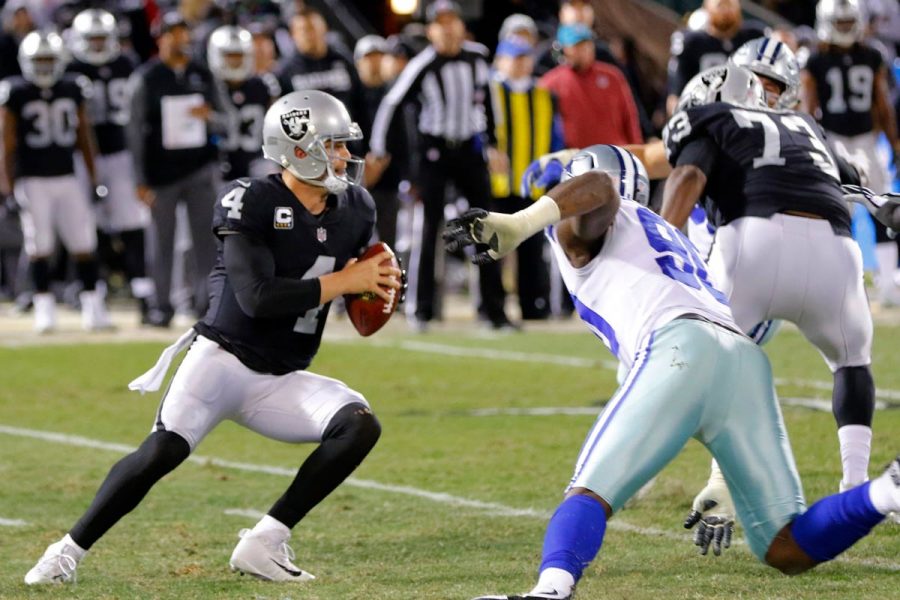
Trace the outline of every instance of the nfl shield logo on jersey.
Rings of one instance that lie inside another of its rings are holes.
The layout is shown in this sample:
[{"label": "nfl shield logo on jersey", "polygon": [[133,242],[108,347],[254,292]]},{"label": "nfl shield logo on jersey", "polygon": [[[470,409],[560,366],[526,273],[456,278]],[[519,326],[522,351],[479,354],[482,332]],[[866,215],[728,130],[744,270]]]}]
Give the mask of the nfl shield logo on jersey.
[{"label": "nfl shield logo on jersey", "polygon": [[281,123],[284,133],[293,140],[300,140],[307,133],[310,114],[309,109],[294,109],[281,115]]},{"label": "nfl shield logo on jersey", "polygon": [[320,243],[324,243],[327,239],[327,230],[323,227],[318,227],[316,231],[316,235],[317,239]]},{"label": "nfl shield logo on jersey", "polygon": [[274,228],[285,230],[293,228],[293,211],[291,207],[276,207],[274,214]]}]

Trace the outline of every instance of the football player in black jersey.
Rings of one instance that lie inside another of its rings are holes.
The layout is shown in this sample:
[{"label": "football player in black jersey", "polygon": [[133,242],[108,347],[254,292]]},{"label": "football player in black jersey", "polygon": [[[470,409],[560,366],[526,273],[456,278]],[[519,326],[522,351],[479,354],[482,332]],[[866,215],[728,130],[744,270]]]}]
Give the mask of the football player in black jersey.
[{"label": "football player in black jersey", "polygon": [[261,150],[263,121],[266,111],[273,101],[281,95],[277,79],[271,74],[254,75],[254,54],[253,37],[248,30],[235,26],[222,26],[213,31],[208,42],[207,53],[208,66],[213,74],[226,88],[226,96],[235,109],[229,115],[231,119],[226,137],[219,144],[222,157],[223,178],[227,180],[260,175],[272,170],[267,168],[268,162],[264,163]]},{"label": "football player in black jersey", "polygon": [[226,187],[216,203],[213,227],[219,255],[210,278],[210,306],[206,316],[178,341],[150,371],[129,386],[143,391],[158,389],[173,355],[194,341],[163,398],[152,431],[140,448],[114,465],[89,509],[64,538],[50,546],[24,579],[28,585],[70,581],[82,556],[105,532],[134,507],[160,478],[184,461],[205,436],[225,418],[271,438],[292,443],[318,443],[287,490],[253,529],[242,531],[230,562],[232,568],[267,580],[301,582],[313,577],[293,564],[288,542],[291,529],[356,468],[378,440],[381,428],[364,397],[341,382],[306,371],[317,351],[331,301],[342,294],[371,292],[388,301],[399,289],[400,270],[379,264],[390,255],[386,252],[361,262],[356,260],[374,233],[375,207],[370,194],[358,185],[363,160],[351,156],[346,144],[363,136],[341,101],[320,91],[298,91],[279,98],[267,112],[263,128],[265,156],[284,170],[263,178],[238,180]]},{"label": "football player in black jersey", "polygon": [[[707,70],[690,82],[663,134],[673,171],[665,187],[662,216],[677,226],[683,226],[696,200],[706,193],[722,217],[709,263],[714,280],[729,297],[736,323],[746,332],[767,319],[791,320],[819,350],[834,375],[833,410],[837,422],[843,467],[842,490],[858,485],[867,479],[874,400],[874,384],[871,373],[872,321],[864,288],[861,251],[850,236],[850,214],[840,186],[837,164],[817,124],[808,114],[768,109],[758,79],[747,69],[732,64]],[[720,517],[724,507],[720,505],[695,517]]]},{"label": "football player in black jersey", "polygon": [[41,333],[53,330],[56,323],[54,296],[49,292],[50,276],[49,258],[54,250],[57,234],[75,260],[77,275],[84,287],[80,295],[83,328],[90,330],[109,328],[110,323],[103,296],[97,290],[98,266],[95,254],[97,243],[95,221],[90,199],[75,177],[74,157],[76,150],[81,152],[93,190],[96,186],[93,137],[87,115],[85,99],[90,96],[90,83],[85,79],[64,73],[67,54],[60,36],[52,32],[33,32],[22,39],[18,57],[24,76],[7,78],[0,85],[0,105],[2,109],[3,143],[3,175],[0,179],[0,191],[8,195],[13,193],[20,207],[26,252],[30,260],[31,275],[34,288],[35,329]]},{"label": "football player in black jersey", "polygon": [[672,35],[668,73],[668,86],[667,113],[672,115],[679,97],[687,82],[698,73],[711,67],[724,64],[734,50],[749,40],[762,36],[764,32],[758,26],[743,23],[739,0],[704,0],[703,7],[708,16],[706,27],[698,31],[677,31]]},{"label": "football player in black jersey", "polygon": [[75,59],[68,66],[68,71],[86,76],[92,84],[92,96],[88,105],[90,118],[98,145],[96,164],[98,180],[107,190],[107,194],[96,206],[98,226],[104,235],[120,239],[124,252],[124,271],[133,296],[140,301],[142,315],[147,314],[148,300],[153,294],[153,281],[147,274],[145,251],[145,231],[150,221],[149,209],[137,198],[132,156],[127,149],[124,126],[129,120],[128,81],[135,67],[135,61],[119,47],[117,21],[111,13],[98,9],[87,9],[76,15],[71,28],[71,49]]},{"label": "football player in black jersey", "polygon": [[[891,191],[891,182],[887,167],[876,149],[879,129],[884,132],[893,150],[895,164],[900,166],[900,143],[894,110],[889,98],[889,74],[881,53],[863,42],[865,23],[861,8],[856,0],[819,0],[816,15],[816,30],[820,45],[809,58],[803,73],[803,109],[816,116],[832,141],[841,143],[850,154],[861,154],[867,163],[868,187],[879,194]],[[877,253],[880,275],[876,281],[879,299],[883,303],[900,302],[894,279],[898,258],[898,243],[889,239],[883,227],[876,225]]]}]

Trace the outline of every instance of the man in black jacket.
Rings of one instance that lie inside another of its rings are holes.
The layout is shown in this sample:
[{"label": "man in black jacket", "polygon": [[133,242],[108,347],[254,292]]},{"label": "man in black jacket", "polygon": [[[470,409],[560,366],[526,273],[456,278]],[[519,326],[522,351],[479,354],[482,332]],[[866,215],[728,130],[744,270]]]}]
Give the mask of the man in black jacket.
[{"label": "man in black jacket", "polygon": [[190,32],[183,18],[178,13],[168,13],[162,17],[158,30],[159,56],[141,66],[130,79],[131,118],[126,131],[129,147],[134,158],[137,192],[140,199],[150,207],[155,228],[156,253],[153,274],[156,295],[155,308],[146,318],[149,325],[168,327],[174,313],[170,299],[174,247],[176,206],[180,201],[186,204],[193,246],[194,310],[203,315],[207,302],[206,279],[213,265],[215,249],[207,233],[211,219],[216,187],[215,171],[216,149],[211,137],[216,131],[225,131],[227,105],[209,70],[190,58]]}]

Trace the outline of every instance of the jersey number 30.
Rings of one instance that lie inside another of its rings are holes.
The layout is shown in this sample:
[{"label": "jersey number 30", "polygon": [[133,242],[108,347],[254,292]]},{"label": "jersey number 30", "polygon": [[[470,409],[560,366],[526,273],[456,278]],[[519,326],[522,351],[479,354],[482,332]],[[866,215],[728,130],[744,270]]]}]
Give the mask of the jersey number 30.
[{"label": "jersey number 30", "polygon": [[644,207],[638,207],[637,214],[651,247],[661,255],[655,259],[663,274],[689,287],[697,290],[706,289],[718,302],[727,305],[728,301],[724,294],[715,288],[709,280],[707,271],[704,263],[691,243],[685,238],[683,234],[656,214]]}]

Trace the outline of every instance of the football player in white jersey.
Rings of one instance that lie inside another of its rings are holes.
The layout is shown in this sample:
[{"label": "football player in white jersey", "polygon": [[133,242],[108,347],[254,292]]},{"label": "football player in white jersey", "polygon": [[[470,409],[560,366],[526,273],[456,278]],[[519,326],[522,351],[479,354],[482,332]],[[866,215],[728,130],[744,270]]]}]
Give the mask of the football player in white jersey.
[{"label": "football player in white jersey", "polygon": [[644,484],[674,458],[692,436],[705,445],[717,459],[735,499],[751,551],[763,562],[787,574],[797,574],[835,557],[863,537],[890,511],[900,507],[900,456],[881,477],[845,492],[824,498],[807,509],[774,390],[770,366],[764,353],[737,329],[724,296],[708,279],[706,266],[684,235],[647,208],[647,180],[635,156],[615,146],[593,146],[574,156],[564,176],[571,177],[528,208],[509,216],[475,209],[448,223],[444,236],[449,250],[475,243],[487,243],[491,249],[474,257],[477,262],[500,258],[530,236],[544,229],[579,313],[591,331],[630,368],[625,381],[611,399],[586,438],[565,497],[548,524],[537,586],[523,595],[483,596],[479,599],[564,600],[572,598],[577,581],[601,548],[607,521]]}]

